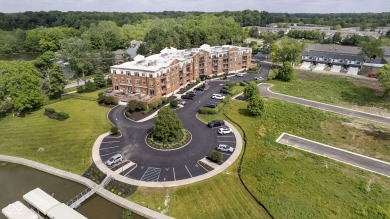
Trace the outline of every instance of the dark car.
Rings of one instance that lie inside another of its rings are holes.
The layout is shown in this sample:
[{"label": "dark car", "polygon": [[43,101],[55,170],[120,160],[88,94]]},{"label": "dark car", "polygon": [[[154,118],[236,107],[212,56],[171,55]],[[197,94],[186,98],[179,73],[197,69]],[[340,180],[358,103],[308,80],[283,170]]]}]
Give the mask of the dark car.
[{"label": "dark car", "polygon": [[194,96],[186,95],[182,95],[181,98],[182,99],[187,99],[192,100],[196,97]]},{"label": "dark car", "polygon": [[189,95],[197,95],[197,92],[195,91],[190,91],[185,94]]},{"label": "dark car", "polygon": [[205,90],[202,88],[195,88],[194,90],[198,92],[203,92]]},{"label": "dark car", "polygon": [[219,103],[215,103],[211,102],[212,103],[208,103],[204,106],[207,107],[212,108],[216,108],[218,104]]},{"label": "dark car", "polygon": [[214,120],[210,122],[206,125],[211,128],[216,127],[222,126],[226,123],[222,120]]},{"label": "dark car", "polygon": [[228,94],[231,92],[229,90],[225,89],[221,89],[220,93],[223,94]]}]

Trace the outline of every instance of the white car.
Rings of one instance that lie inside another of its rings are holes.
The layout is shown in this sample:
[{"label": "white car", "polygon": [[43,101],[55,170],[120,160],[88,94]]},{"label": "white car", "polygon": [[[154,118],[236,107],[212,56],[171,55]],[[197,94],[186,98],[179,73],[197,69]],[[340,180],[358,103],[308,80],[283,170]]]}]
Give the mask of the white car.
[{"label": "white car", "polygon": [[222,100],[226,97],[220,94],[213,94],[212,97],[212,99],[221,100]]},{"label": "white car", "polygon": [[223,128],[219,128],[218,133],[219,134],[224,135],[225,134],[229,134],[233,132],[230,128],[226,127],[221,127]]},{"label": "white car", "polygon": [[234,148],[230,146],[223,144],[219,144],[217,148],[216,149],[223,152],[231,152],[231,154],[234,150]]},{"label": "white car", "polygon": [[244,73],[236,73],[235,76],[240,77],[244,77]]},{"label": "white car", "polygon": [[106,161],[106,165],[109,166],[110,166],[119,162],[122,162],[123,158],[121,154],[116,154],[114,155]]}]

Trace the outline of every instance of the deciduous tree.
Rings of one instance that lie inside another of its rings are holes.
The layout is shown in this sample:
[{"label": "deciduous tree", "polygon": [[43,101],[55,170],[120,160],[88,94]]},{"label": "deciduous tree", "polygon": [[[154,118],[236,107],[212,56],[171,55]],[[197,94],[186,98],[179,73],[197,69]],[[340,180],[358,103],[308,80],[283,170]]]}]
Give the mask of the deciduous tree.
[{"label": "deciduous tree", "polygon": [[175,110],[174,110],[169,107],[162,107],[158,113],[158,116],[154,125],[152,134],[153,138],[159,141],[164,142],[172,142],[176,140],[182,136],[182,131],[183,127],[182,123],[177,114]]},{"label": "deciduous tree", "polygon": [[250,99],[248,104],[247,106],[247,110],[254,116],[261,116],[264,112],[264,102],[260,94],[256,94]]},{"label": "deciduous tree", "polygon": [[377,77],[379,82],[381,86],[384,90],[384,95],[383,95],[386,99],[387,102],[390,96],[390,63],[388,63],[384,65],[377,74]]},{"label": "deciduous tree", "polygon": [[49,85],[50,83],[49,97],[52,99],[56,99],[61,98],[61,96],[64,92],[64,90],[66,83],[63,70],[61,66],[57,64],[56,64],[50,69],[49,73],[50,77]]}]

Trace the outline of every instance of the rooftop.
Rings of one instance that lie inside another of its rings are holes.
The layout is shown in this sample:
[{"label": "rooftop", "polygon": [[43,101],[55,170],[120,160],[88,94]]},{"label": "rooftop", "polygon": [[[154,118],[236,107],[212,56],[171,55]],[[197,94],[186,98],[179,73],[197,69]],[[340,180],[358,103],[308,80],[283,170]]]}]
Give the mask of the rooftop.
[{"label": "rooftop", "polygon": [[360,48],[351,46],[344,46],[334,45],[316,44],[309,44],[307,49],[305,50],[308,51],[313,51],[324,52],[342,54],[355,55],[359,55],[360,51],[361,51]]},{"label": "rooftop", "polygon": [[177,49],[172,47],[161,50],[159,54],[155,54],[147,57],[141,56],[143,55],[138,55],[134,57],[134,61],[128,62],[118,65],[112,66],[113,68],[130,69],[134,69],[155,72],[163,69],[169,67],[174,60],[184,61],[191,62],[191,58],[196,54],[200,52],[204,52],[205,51],[213,53],[224,53],[228,51],[232,48],[237,48],[241,50],[247,50],[250,48],[243,47],[226,45],[222,46],[217,46],[211,47],[207,44],[203,44],[200,48],[194,48],[182,50]]}]

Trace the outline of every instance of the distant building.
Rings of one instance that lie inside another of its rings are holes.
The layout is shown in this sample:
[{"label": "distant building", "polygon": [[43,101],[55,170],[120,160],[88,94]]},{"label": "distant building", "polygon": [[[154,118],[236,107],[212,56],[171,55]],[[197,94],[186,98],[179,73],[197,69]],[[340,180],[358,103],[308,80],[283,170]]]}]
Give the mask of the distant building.
[{"label": "distant building", "polygon": [[204,79],[210,76],[220,75],[226,72],[237,72],[251,67],[252,53],[251,48],[232,46],[228,45],[211,47],[205,44],[199,48],[195,48],[183,50],[178,50],[175,48],[165,48],[160,53],[146,57],[137,55],[132,62],[128,62],[118,65],[111,66],[113,90],[122,93],[118,98],[122,100],[137,99],[146,103],[152,102],[163,96],[171,94],[184,87],[189,83],[194,82],[198,79]]}]

